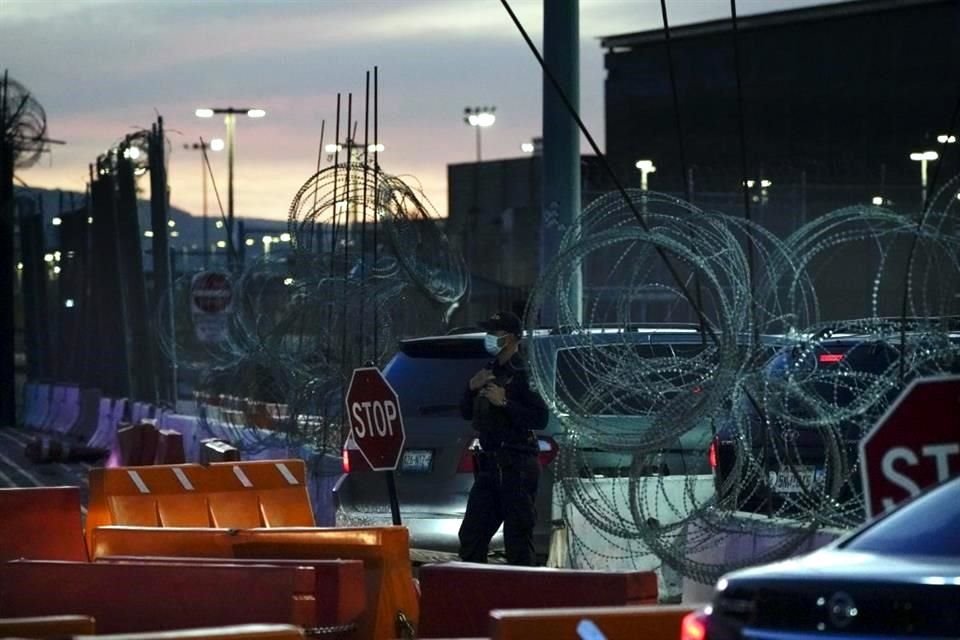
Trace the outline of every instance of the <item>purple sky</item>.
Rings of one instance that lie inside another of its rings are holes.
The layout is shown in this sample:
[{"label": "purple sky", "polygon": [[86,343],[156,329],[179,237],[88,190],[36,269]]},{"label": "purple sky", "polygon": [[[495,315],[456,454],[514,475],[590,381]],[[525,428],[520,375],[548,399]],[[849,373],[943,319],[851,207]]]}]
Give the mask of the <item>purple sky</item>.
[{"label": "purple sky", "polygon": [[[170,138],[169,175],[172,204],[197,214],[201,212],[200,154],[182,149],[183,144],[225,135],[221,119],[200,120],[192,114],[198,106],[256,106],[268,111],[263,120],[238,119],[235,175],[236,215],[285,218],[291,198],[315,169],[321,121],[327,120],[329,143],[337,92],[354,92],[354,109],[362,117],[364,73],[378,64],[381,78],[380,140],[386,147],[380,163],[387,172],[415,177],[441,215],[446,215],[446,164],[472,160],[475,154],[473,131],[461,121],[464,106],[497,105],[497,124],[483,132],[484,158],[521,156],[519,145],[540,134],[541,81],[538,67],[498,0],[0,0],[0,38],[4,63],[13,77],[29,88],[47,111],[49,136],[68,141],[34,167],[17,173],[30,186],[84,190],[88,164],[132,129],[149,126],[158,110],[164,117]],[[581,114],[597,140],[603,141],[603,62],[598,37],[662,27],[659,0],[580,0],[581,62]],[[672,25],[728,17],[729,0],[666,0]],[[824,0],[737,0],[740,15],[822,4]],[[513,0],[511,4],[536,42],[541,40],[542,0]],[[225,207],[226,160],[223,153],[210,157]],[[211,213],[218,211],[211,194]]]}]

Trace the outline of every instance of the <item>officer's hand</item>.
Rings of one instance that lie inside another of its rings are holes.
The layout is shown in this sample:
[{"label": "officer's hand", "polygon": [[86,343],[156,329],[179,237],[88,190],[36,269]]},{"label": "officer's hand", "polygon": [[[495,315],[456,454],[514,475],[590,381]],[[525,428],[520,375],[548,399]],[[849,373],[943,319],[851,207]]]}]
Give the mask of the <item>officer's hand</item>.
[{"label": "officer's hand", "polygon": [[482,369],[472,377],[469,383],[469,387],[471,391],[476,391],[484,387],[489,382],[494,379],[491,369]]},{"label": "officer's hand", "polygon": [[491,404],[495,406],[502,407],[506,405],[506,396],[504,388],[494,383],[488,383],[479,394],[488,399]]}]

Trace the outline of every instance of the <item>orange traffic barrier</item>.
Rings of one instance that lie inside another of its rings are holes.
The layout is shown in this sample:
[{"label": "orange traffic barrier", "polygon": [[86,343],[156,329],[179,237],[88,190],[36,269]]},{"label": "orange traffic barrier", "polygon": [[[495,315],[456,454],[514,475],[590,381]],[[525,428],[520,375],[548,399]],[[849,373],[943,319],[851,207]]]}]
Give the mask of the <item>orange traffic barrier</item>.
[{"label": "orange traffic barrier", "polygon": [[305,465],[302,460],[277,460],[219,463],[208,466],[194,464],[150,466],[130,468],[92,469],[89,478],[90,489],[87,531],[107,525],[246,528],[284,526],[314,526],[314,520],[307,486]]},{"label": "orange traffic barrier", "polygon": [[39,638],[61,637],[79,634],[95,634],[95,622],[92,617],[79,615],[57,615],[55,616],[48,616],[17,618],[0,618],[0,637]]},{"label": "orange traffic barrier", "polygon": [[594,571],[450,562],[424,565],[419,571],[423,623],[418,636],[425,638],[487,635],[489,626],[489,614],[492,610],[509,608],[532,609],[573,606],[590,607],[653,604],[657,603],[657,578],[654,572]]},{"label": "orange traffic barrier", "polygon": [[80,509],[81,501],[79,487],[0,488],[0,561],[18,558],[70,560],[87,561],[87,551],[84,542]]},{"label": "orange traffic barrier", "polygon": [[96,468],[91,470],[89,476],[89,503],[86,526],[88,534],[97,527],[116,523],[140,526],[188,526],[205,527],[210,525],[209,510],[206,497],[202,490],[203,468],[199,465],[167,465],[130,468]]},{"label": "orange traffic barrier", "polygon": [[406,620],[414,630],[420,621],[419,602],[414,585],[409,555],[409,531],[402,527],[341,528],[323,529],[274,528],[254,532],[244,531],[235,536],[234,553],[236,557],[253,558],[347,558],[363,560],[367,578],[367,599],[371,612],[361,623],[358,632],[359,637],[379,639],[394,638],[402,635],[400,624]]},{"label": "orange traffic barrier", "polygon": [[579,640],[585,637],[596,637],[589,634],[588,630],[599,630],[607,640],[633,640],[640,638],[647,640],[675,640],[679,639],[682,617],[700,607],[689,605],[652,605],[645,606],[581,608],[496,610],[490,613],[491,639],[496,640],[516,640],[534,638],[550,638],[554,640]]},{"label": "orange traffic barrier", "polygon": [[94,617],[98,631],[105,633],[121,633],[180,629],[194,627],[257,623],[291,624],[309,628],[324,626],[332,621],[319,619],[316,598],[319,568],[297,565],[285,566],[261,564],[141,562],[94,563],[26,560],[0,564],[0,616],[15,617],[51,615],[62,612],[83,612]]},{"label": "orange traffic barrier", "polygon": [[415,627],[419,621],[419,603],[413,582],[409,554],[409,533],[404,527],[356,528],[280,528],[235,530],[194,528],[186,529],[108,526],[95,528],[91,536],[93,557],[124,556],[165,556],[266,559],[349,559],[362,560],[365,568],[368,612],[359,623],[358,637],[382,639],[396,637],[400,615]]},{"label": "orange traffic barrier", "polygon": [[[366,606],[365,579],[363,562],[356,560],[271,559],[267,561],[259,559],[232,558],[228,560],[220,558],[191,558],[190,563],[228,563],[232,565],[258,565],[303,566],[313,568],[316,573],[315,597],[317,608],[317,617],[326,627],[345,627],[357,622],[365,612]],[[185,558],[179,557],[114,556],[97,558],[96,562],[131,563],[183,563]]]},{"label": "orange traffic barrier", "polygon": [[91,636],[78,635],[72,640],[225,640],[229,639],[246,640],[291,640],[304,637],[302,629],[291,625],[263,624],[249,624],[210,628],[184,629],[175,631],[122,634],[111,634]]},{"label": "orange traffic barrier", "polygon": [[210,465],[204,480],[204,490],[208,495],[213,526],[228,528],[273,527],[293,526],[312,527],[315,523],[307,487],[305,463],[301,460],[275,460],[238,463],[225,462]]}]

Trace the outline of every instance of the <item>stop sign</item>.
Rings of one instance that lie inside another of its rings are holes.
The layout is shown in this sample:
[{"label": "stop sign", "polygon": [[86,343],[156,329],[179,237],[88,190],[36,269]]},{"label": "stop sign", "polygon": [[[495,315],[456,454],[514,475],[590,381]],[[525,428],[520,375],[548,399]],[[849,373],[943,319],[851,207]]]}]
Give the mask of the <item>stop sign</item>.
[{"label": "stop sign", "polygon": [[193,278],[191,284],[191,299],[196,311],[207,313],[222,313],[229,308],[232,300],[232,290],[228,274],[219,272],[208,271],[196,274]]},{"label": "stop sign", "polygon": [[398,396],[391,386],[376,367],[355,368],[345,399],[347,414],[349,418],[353,440],[372,469],[379,471],[396,469],[405,440],[405,435]]},{"label": "stop sign", "polygon": [[899,503],[929,487],[960,474],[960,376],[952,375],[915,379],[900,395],[860,443],[860,462],[868,517],[883,513]]}]

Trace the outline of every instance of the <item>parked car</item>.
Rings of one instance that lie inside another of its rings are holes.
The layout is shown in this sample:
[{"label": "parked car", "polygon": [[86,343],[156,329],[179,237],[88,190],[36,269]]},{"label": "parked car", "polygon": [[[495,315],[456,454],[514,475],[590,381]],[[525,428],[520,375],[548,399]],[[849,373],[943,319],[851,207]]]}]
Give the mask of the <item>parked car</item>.
[{"label": "parked car", "polygon": [[682,626],[682,640],[723,640],[757,638],[802,640],[806,638],[957,638],[960,622],[960,478],[956,478],[921,495],[823,549],[807,556],[730,573],[719,581],[710,607],[688,616]]},{"label": "parked car", "polygon": [[[863,521],[858,453],[858,443],[911,379],[921,375],[959,371],[957,353],[960,333],[910,331],[905,355],[900,352],[900,335],[893,330],[885,335],[837,335],[825,338],[808,337],[780,350],[763,369],[762,381],[752,389],[753,399],[741,397],[729,420],[721,420],[711,452],[720,504],[727,508],[758,513],[787,515],[820,509],[825,499],[839,513],[836,524],[849,526]],[[904,379],[900,379],[901,356],[904,360]]]},{"label": "parked car", "polygon": [[[384,374],[399,395],[407,438],[395,479],[403,522],[410,530],[412,548],[454,553],[459,549],[458,532],[473,479],[472,447],[478,446],[471,423],[460,418],[459,399],[471,376],[491,360],[484,349],[482,332],[411,339],[401,342],[397,353],[384,368]],[[704,341],[696,329],[688,327],[647,327],[631,329],[592,330],[577,337],[570,333],[541,331],[525,337],[525,349],[538,359],[562,404],[588,411],[595,406],[595,423],[609,429],[630,429],[632,433],[642,433],[650,418],[643,411],[652,401],[638,396],[611,401],[590,394],[597,388],[596,371],[585,369],[583,359],[588,352],[602,358],[606,350],[629,349],[636,357],[672,364],[672,368],[703,350]],[[574,470],[563,467],[568,474],[590,477],[620,477],[635,474],[711,475],[707,454],[713,433],[709,425],[705,423],[663,443],[661,453],[640,465],[631,454],[597,447],[580,447]],[[370,469],[350,439],[344,447],[343,474],[334,489],[338,523],[390,524],[391,517],[385,480],[378,474],[365,472]],[[543,560],[548,552],[552,528],[552,494],[558,474],[557,455],[569,440],[557,410],[552,411],[546,430],[538,432],[542,473],[537,501],[538,519],[534,536],[537,553]],[[687,387],[696,394],[697,383],[678,370],[670,382],[677,388]],[[498,533],[491,548],[502,549],[502,536]]]}]

